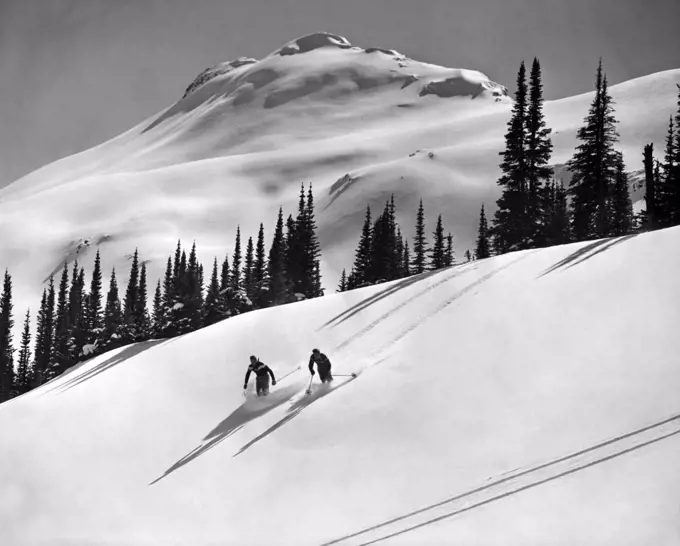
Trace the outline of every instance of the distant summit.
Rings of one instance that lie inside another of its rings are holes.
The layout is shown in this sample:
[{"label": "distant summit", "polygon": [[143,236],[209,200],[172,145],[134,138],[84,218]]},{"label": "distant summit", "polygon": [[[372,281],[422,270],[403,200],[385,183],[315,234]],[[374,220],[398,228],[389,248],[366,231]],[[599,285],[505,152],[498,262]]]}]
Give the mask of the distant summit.
[{"label": "distant summit", "polygon": [[[319,92],[323,99],[344,98],[353,91],[362,91],[396,83],[402,90],[414,84],[415,98],[430,95],[442,98],[461,97],[477,98],[484,95],[497,101],[509,99],[506,87],[492,81],[479,71],[443,67],[413,60],[395,50],[377,47],[362,48],[351,44],[347,38],[335,34],[319,32],[297,38],[260,60],[244,57],[218,64],[201,72],[185,91],[183,100],[212,81],[215,85],[215,94],[225,98],[233,97],[233,106],[251,104],[256,97],[251,93],[262,88],[264,108],[279,106],[301,97],[311,97]],[[205,98],[212,94],[206,93]]]}]

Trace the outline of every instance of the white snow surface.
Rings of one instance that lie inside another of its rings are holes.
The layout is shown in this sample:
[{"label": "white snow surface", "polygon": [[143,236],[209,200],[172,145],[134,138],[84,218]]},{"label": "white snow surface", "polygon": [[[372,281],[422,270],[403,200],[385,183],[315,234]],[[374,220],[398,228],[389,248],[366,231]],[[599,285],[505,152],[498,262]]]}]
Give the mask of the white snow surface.
[{"label": "white snow surface", "polygon": [[[680,361],[680,339],[675,330],[680,319],[679,248],[680,227],[647,234],[513,253],[381,285],[241,315],[176,339],[135,344],[97,357],[36,390],[0,406],[0,528],[4,546],[271,545],[371,544],[408,545],[680,545]],[[257,354],[281,379],[267,399],[242,398],[241,389],[249,354]],[[308,353],[315,345],[330,356],[336,378],[331,388],[319,386],[306,398]]]},{"label": "white snow surface", "polygon": [[[325,287],[334,291],[343,267],[349,270],[367,203],[378,213],[393,192],[402,232],[411,237],[419,198],[423,198],[431,232],[437,215],[442,213],[445,229],[453,234],[458,257],[474,246],[479,209],[483,201],[491,212],[498,196],[499,158],[511,106],[506,89],[478,71],[443,67],[412,60],[392,49],[354,47],[343,37],[321,32],[295,40],[260,60],[243,57],[207,69],[191,84],[182,99],[123,134],[96,147],[48,165],[0,190],[0,265],[13,272],[16,309],[37,306],[46,279],[77,256],[91,273],[95,247],[100,249],[105,270],[115,266],[121,282],[126,283],[131,255],[137,247],[148,268],[151,281],[162,277],[167,259],[180,237],[187,247],[196,239],[200,259],[206,264],[232,250],[237,224],[245,237],[256,236],[260,221],[264,223],[266,238],[271,240],[279,206],[287,213],[295,213],[300,184],[313,182],[320,240],[323,252],[322,273]],[[631,171],[640,167],[643,145],[651,141],[661,151],[669,115],[675,110],[676,81],[680,80],[680,69],[650,75],[611,87],[625,159]],[[573,153],[576,132],[587,112],[592,93],[546,103],[547,122],[554,130],[554,163],[564,163]]]}]

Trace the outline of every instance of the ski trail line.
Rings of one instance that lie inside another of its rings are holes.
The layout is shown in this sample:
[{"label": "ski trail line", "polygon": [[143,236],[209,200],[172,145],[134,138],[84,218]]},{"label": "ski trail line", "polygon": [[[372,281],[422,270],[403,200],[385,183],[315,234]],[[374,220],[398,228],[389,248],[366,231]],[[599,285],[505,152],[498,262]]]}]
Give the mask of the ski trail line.
[{"label": "ski trail line", "polygon": [[[493,481],[482,486],[461,493],[444,500],[379,523],[356,532],[321,544],[320,546],[329,546],[341,543],[348,544],[351,539],[377,531],[401,522],[410,526],[367,542],[352,542],[357,546],[364,546],[378,542],[456,515],[525,490],[548,482],[652,444],[680,433],[680,414],[676,414],[664,419],[583,449]],[[414,524],[404,521],[420,515],[431,517],[433,511],[464,499],[472,499],[474,504],[467,504],[459,508],[448,506],[445,514]],[[646,434],[649,439],[633,445],[626,441]],[[574,463],[578,466],[569,468],[569,463]],[[600,458],[589,460],[593,455]],[[477,495],[482,499],[473,501]],[[536,481],[531,481],[532,476]]]},{"label": "ski trail line", "polygon": [[414,322],[386,344],[375,351],[370,355],[373,357],[391,347],[425,322],[442,311],[443,309],[480,285],[486,282],[496,275],[502,272],[511,266],[529,257],[535,250],[528,252],[481,277],[467,286],[463,288],[455,294],[440,304],[428,314],[419,316]]},{"label": "ski trail line", "polygon": [[453,278],[457,277],[468,271],[467,267],[466,269],[456,269],[453,274],[448,275],[403,301],[393,308],[386,312],[349,338],[335,347],[335,351],[342,350],[351,344],[374,328],[379,324],[404,307],[442,284],[447,282]]}]

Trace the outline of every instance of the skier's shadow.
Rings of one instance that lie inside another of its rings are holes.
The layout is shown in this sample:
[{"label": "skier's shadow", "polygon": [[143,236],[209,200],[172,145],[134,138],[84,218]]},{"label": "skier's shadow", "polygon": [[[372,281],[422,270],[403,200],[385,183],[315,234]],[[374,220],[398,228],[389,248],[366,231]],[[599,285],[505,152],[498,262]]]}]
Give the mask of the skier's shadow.
[{"label": "skier's shadow", "polygon": [[304,395],[293,403],[285,416],[265,431],[244,445],[233,457],[237,457],[248,449],[268,436],[296,417],[307,407],[317,400],[343,387],[352,382],[355,377],[341,382],[338,386],[325,384],[318,387],[309,395]]},{"label": "skier's shadow", "polygon": [[300,390],[300,384],[292,384],[278,389],[262,400],[249,400],[245,402],[223,420],[209,433],[203,439],[200,445],[184,456],[169,468],[159,477],[148,485],[154,484],[213,448],[221,442],[237,432],[245,425],[287,402]]}]

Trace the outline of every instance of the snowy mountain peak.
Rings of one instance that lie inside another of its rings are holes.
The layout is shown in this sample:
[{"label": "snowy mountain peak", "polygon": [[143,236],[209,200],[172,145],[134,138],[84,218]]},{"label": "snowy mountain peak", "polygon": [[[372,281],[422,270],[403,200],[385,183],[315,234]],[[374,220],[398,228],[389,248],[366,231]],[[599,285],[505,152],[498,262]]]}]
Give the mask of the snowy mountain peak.
[{"label": "snowy mountain peak", "polygon": [[334,47],[342,49],[347,49],[353,46],[345,37],[325,32],[319,32],[300,37],[288,43],[281,48],[275,51],[272,55],[278,55],[283,56],[300,54],[324,47]]}]

